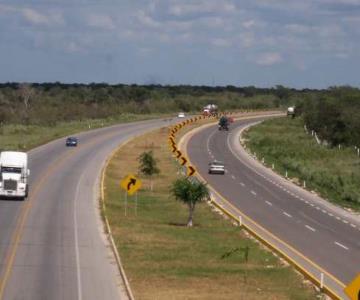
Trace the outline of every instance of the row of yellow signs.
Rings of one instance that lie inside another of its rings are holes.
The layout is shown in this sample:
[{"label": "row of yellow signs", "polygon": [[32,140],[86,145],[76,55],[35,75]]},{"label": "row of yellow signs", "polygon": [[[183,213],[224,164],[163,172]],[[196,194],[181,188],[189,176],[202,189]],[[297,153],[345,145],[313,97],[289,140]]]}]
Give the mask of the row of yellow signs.
[{"label": "row of yellow signs", "polygon": [[186,166],[187,168],[187,176],[193,176],[196,172],[195,168],[189,164],[187,165],[188,161],[187,159],[177,147],[176,145],[175,138],[175,134],[186,125],[190,124],[199,120],[214,117],[212,116],[198,116],[193,118],[187,119],[187,120],[177,124],[172,128],[170,128],[169,139],[168,138],[169,144],[169,146],[171,150],[182,166]]},{"label": "row of yellow signs", "polygon": [[[181,165],[184,166],[187,164],[188,160],[182,155],[181,151],[177,149],[175,141],[175,133],[183,127],[188,124],[195,122],[199,120],[209,118],[213,116],[198,116],[187,120],[174,126],[171,130],[169,138],[169,144],[173,153],[175,154],[177,159],[179,159]],[[127,176],[123,178],[120,182],[120,186],[126,191],[128,195],[132,195],[140,188],[142,184],[141,180],[132,174],[128,174]],[[195,168],[189,164],[187,167],[187,176],[193,176],[196,172]]]}]

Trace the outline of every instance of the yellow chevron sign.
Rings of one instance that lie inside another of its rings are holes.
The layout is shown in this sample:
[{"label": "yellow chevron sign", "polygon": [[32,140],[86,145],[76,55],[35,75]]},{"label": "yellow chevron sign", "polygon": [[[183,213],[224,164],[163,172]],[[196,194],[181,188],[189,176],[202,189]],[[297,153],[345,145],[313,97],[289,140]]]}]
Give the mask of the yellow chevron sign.
[{"label": "yellow chevron sign", "polygon": [[344,290],[344,292],[348,295],[351,300],[360,300],[360,274],[358,274],[358,275]]}]

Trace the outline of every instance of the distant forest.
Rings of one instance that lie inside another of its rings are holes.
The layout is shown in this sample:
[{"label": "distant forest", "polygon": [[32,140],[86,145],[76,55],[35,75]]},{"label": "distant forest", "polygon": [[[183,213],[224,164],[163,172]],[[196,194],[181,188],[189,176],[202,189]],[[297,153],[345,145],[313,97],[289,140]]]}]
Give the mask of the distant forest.
[{"label": "distant forest", "polygon": [[123,84],[111,85],[103,83],[81,84],[65,84],[57,83],[6,83],[0,84],[0,125],[10,124],[39,125],[54,126],[59,122],[88,119],[116,117],[121,114],[130,113],[138,114],[187,112],[200,113],[205,105],[210,103],[217,104],[220,110],[281,109],[296,105],[296,116],[302,116],[309,129],[316,130],[319,136],[333,145],[339,144],[360,145],[360,90],[352,87],[333,87],[321,90],[307,89],[299,90],[285,87],[280,85],[270,88],[223,86],[216,87],[183,85],[175,86],[147,85],[127,85]]}]

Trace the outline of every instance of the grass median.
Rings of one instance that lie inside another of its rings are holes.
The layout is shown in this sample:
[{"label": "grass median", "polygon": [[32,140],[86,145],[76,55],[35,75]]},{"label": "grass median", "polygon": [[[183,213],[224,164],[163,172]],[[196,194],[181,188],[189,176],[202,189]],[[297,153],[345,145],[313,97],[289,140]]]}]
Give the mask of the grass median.
[{"label": "grass median", "polygon": [[[171,155],[167,144],[168,130],[163,128],[132,140],[120,148],[113,156],[105,173],[105,191],[106,215],[111,226],[114,239],[119,251],[125,271],[136,299],[314,299],[316,295],[313,289],[303,283],[302,278],[290,267],[284,264],[270,252],[266,250],[231,223],[215,212],[206,203],[196,206],[193,229],[185,227],[188,214],[187,207],[170,196],[169,189],[172,182],[180,176],[178,165]],[[161,173],[153,179],[155,190],[149,191],[150,181],[137,174],[139,164],[137,159],[141,153],[153,149]],[[134,174],[142,179],[144,185],[138,194],[137,216],[135,212],[135,196],[128,197],[125,217],[124,191],[119,188],[119,180],[129,174]],[[248,250],[248,259],[245,258]]]},{"label": "grass median", "polygon": [[307,134],[303,127],[303,121],[299,118],[294,119],[286,118],[280,118],[263,122],[259,125],[250,128],[244,135],[246,145],[253,154],[255,152],[259,160],[263,158],[268,166],[275,165],[275,171],[284,176],[286,172],[293,181],[301,185],[305,182],[306,187],[310,190],[315,191],[325,198],[332,202],[345,207],[360,211],[360,159],[353,147],[343,148],[331,148],[323,145],[319,145],[311,134]]}]

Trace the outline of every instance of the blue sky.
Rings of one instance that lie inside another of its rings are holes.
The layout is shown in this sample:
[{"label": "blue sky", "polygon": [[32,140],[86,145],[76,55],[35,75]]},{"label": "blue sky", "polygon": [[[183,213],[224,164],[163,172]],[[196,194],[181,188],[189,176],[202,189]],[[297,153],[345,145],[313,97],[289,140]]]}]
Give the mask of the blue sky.
[{"label": "blue sky", "polygon": [[325,88],[329,86],[346,84],[360,87],[360,0],[223,0],[25,0],[0,0],[0,82],[14,81],[25,82],[92,82],[158,84],[226,85],[270,87],[278,84],[298,88]]}]

